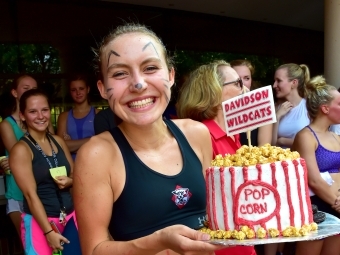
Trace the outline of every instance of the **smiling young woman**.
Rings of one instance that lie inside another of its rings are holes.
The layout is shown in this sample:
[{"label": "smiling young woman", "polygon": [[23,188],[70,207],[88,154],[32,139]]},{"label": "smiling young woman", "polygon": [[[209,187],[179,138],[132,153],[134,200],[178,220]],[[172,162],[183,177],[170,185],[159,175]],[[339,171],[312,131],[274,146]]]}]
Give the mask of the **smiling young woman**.
[{"label": "smiling young woman", "polygon": [[206,214],[206,204],[205,183],[203,171],[209,166],[212,154],[209,132],[201,123],[188,120],[164,120],[162,115],[170,100],[175,74],[172,61],[160,39],[150,30],[144,26],[136,24],[127,24],[117,28],[104,39],[97,53],[99,70],[101,78],[98,82],[98,87],[102,97],[108,100],[110,107],[121,122],[116,128],[93,137],[79,150],[75,167],[74,192],[75,206],[77,213],[82,251],[84,255],[127,254],[133,255],[154,254],[210,254],[219,247],[202,241],[210,237],[196,230],[202,227]]},{"label": "smiling young woman", "polygon": [[[53,231],[50,222],[53,221],[62,233],[66,222],[70,217],[75,217],[70,189],[73,182],[72,178],[73,166],[72,158],[64,141],[59,137],[49,133],[48,128],[50,121],[50,109],[47,97],[43,92],[37,89],[33,89],[23,93],[20,99],[20,118],[27,130],[26,134],[13,146],[9,160],[11,169],[16,182],[24,195],[23,208],[21,227],[22,232],[21,235],[25,251],[25,254],[51,254],[54,249],[62,250],[61,242],[68,242],[68,240],[61,235]],[[53,178],[50,172],[57,167],[62,168],[65,172]]]}]

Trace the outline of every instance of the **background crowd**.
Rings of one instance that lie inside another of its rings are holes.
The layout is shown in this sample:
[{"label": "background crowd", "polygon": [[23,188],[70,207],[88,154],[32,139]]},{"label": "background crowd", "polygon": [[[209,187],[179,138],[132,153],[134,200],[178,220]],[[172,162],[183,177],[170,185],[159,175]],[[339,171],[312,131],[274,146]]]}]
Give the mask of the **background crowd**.
[{"label": "background crowd", "polygon": [[[48,98],[31,75],[21,73],[14,82],[11,91],[14,100],[11,114],[0,123],[0,132],[7,156],[0,161],[0,166],[4,171],[6,178],[7,213],[15,225],[27,254],[49,254],[53,251],[64,249],[60,242],[69,243],[66,238],[52,230],[50,222],[55,222],[61,232],[71,217],[77,222],[83,254],[235,254],[257,254],[254,247],[238,246],[225,248],[200,241],[210,238],[197,231],[206,219],[206,208],[204,172],[216,154],[233,154],[243,144],[248,144],[248,136],[244,133],[227,136],[222,106],[222,102],[257,88],[252,79],[256,68],[247,59],[225,60],[217,59],[193,69],[184,79],[182,84],[175,84],[175,61],[168,53],[162,41],[153,31],[139,24],[127,24],[117,28],[104,39],[96,53],[98,82],[97,87],[102,97],[108,101],[109,109],[99,111],[89,103],[90,88],[85,75],[76,75],[69,80],[68,88],[74,103],[72,109],[59,115],[56,131],[52,126]],[[273,79],[277,122],[259,127],[251,132],[252,146],[261,146],[267,143],[277,146],[297,150],[307,163],[308,179],[312,202],[325,212],[340,217],[339,187],[340,183],[340,138],[336,133],[340,118],[340,93],[321,76],[311,77],[308,65],[289,63],[277,66]],[[340,254],[340,236],[334,236],[323,240],[297,243],[295,254]],[[284,247],[273,244],[264,246],[265,255],[281,254]],[[169,193],[188,192],[186,201],[174,201],[168,198]],[[49,171],[60,167],[65,172],[52,178]],[[175,85],[179,92],[175,102],[170,98]]]}]

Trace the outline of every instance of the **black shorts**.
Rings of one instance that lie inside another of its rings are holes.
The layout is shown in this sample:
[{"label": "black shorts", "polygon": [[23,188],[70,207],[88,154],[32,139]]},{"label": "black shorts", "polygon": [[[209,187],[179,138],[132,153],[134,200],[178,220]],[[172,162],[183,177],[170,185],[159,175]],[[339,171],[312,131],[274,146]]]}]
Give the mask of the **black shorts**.
[{"label": "black shorts", "polygon": [[340,214],[331,207],[331,205],[330,205],[318,197],[318,196],[315,195],[310,197],[311,201],[311,203],[316,205],[317,206],[319,211],[324,211],[322,212],[328,213],[337,217],[338,218],[340,218]]}]

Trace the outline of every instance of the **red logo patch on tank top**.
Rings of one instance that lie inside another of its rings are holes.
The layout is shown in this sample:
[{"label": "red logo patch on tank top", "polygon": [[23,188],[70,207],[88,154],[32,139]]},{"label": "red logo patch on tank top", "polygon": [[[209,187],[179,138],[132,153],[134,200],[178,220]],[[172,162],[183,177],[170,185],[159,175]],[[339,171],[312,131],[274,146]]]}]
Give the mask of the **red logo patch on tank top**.
[{"label": "red logo patch on tank top", "polygon": [[172,200],[180,209],[184,207],[187,203],[192,195],[188,188],[182,188],[181,186],[177,185],[175,190],[173,191],[172,192]]}]

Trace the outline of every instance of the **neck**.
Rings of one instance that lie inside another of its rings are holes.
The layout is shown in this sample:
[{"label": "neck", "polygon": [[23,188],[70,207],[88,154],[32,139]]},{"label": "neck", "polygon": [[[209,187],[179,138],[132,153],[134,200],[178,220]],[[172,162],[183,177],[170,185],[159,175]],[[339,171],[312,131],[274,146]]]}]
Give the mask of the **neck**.
[{"label": "neck", "polygon": [[219,108],[216,116],[213,120],[217,123],[222,130],[226,132],[225,120],[224,119],[222,107],[220,108]]},{"label": "neck", "polygon": [[297,106],[301,101],[302,100],[302,96],[301,98],[297,91],[292,91],[286,98],[286,100],[293,104],[293,107]]},{"label": "neck", "polygon": [[46,139],[47,135],[45,131],[43,132],[37,132],[33,130],[28,129],[28,132],[34,139],[36,141],[39,143],[40,142],[44,142],[48,139]]},{"label": "neck", "polygon": [[120,128],[123,133],[133,149],[136,151],[143,150],[156,150],[162,145],[163,145],[165,140],[171,136],[169,131],[166,125],[161,118],[160,119],[151,124],[147,126],[143,126],[143,127],[135,125],[131,125],[123,122],[123,123],[119,125]]},{"label": "neck", "polygon": [[333,125],[333,123],[330,123],[327,117],[321,116],[322,117],[317,117],[312,121],[310,125],[313,130],[317,132],[327,132],[329,128],[330,125]]},{"label": "neck", "polygon": [[76,111],[80,112],[84,112],[89,110],[91,106],[89,105],[87,100],[85,101],[84,102],[79,104],[75,104],[75,105],[73,109]]}]

